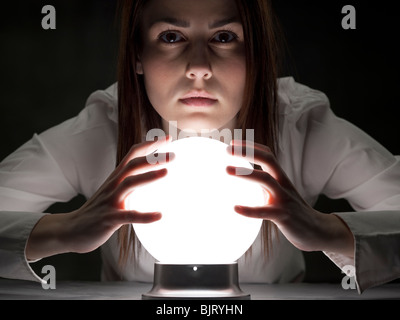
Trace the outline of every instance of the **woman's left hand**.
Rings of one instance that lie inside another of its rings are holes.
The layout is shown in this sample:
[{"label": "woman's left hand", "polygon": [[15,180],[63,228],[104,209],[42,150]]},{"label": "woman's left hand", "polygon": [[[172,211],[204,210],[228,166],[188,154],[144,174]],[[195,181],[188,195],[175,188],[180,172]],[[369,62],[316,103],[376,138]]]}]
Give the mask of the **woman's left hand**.
[{"label": "woman's left hand", "polygon": [[[235,167],[227,167],[228,174],[256,182],[269,194],[268,203],[261,207],[246,207],[239,204],[235,207],[235,211],[245,216],[252,218],[260,218],[265,220],[269,220],[276,224],[285,237],[294,245],[301,250],[306,251],[329,251],[353,256],[354,246],[354,242],[352,234],[343,221],[335,215],[322,213],[314,209],[303,199],[278,163],[276,158],[269,148],[263,145],[255,143],[246,144],[246,141],[237,140],[233,140],[228,148],[229,153],[236,156],[244,157],[249,161],[260,166],[262,170],[254,169],[247,175],[243,175],[245,168],[239,170]],[[254,158],[248,158],[248,154],[252,155],[254,150]]]}]

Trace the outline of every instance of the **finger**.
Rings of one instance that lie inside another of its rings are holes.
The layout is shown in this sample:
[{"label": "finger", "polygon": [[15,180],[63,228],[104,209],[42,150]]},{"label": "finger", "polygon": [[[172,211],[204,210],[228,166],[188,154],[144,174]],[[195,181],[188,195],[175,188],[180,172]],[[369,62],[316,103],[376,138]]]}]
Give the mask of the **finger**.
[{"label": "finger", "polygon": [[171,152],[166,153],[161,153],[156,155],[157,161],[150,163],[147,156],[140,157],[130,160],[123,170],[122,174],[124,178],[124,176],[143,173],[149,171],[149,169],[156,169],[162,165],[164,165],[174,160],[175,158],[175,154]]},{"label": "finger", "polygon": [[164,177],[167,175],[167,169],[163,167],[163,169],[151,171],[141,174],[129,176],[124,179],[118,186],[115,190],[115,193],[117,197],[117,201],[120,203],[123,203],[126,197],[138,187],[148,184]]},{"label": "finger", "polygon": [[[277,181],[268,173],[260,170],[228,166],[226,170],[228,174],[234,176],[251,181],[255,182],[259,184],[266,189],[270,196],[275,197],[280,193],[281,187]],[[243,174],[247,170],[249,174]],[[238,171],[241,174],[237,174]]]},{"label": "finger", "polygon": [[168,135],[166,136],[162,136],[157,138],[159,139],[152,141],[146,141],[135,145],[131,147],[131,148],[121,163],[125,163],[125,164],[134,158],[138,157],[142,157],[152,153],[160,148],[165,145],[169,144],[172,140],[172,136]]},{"label": "finger", "polygon": [[162,147],[169,144],[172,140],[172,136],[166,135],[168,136],[162,136],[157,139],[153,141],[147,141],[137,146],[136,149],[137,156],[145,156],[152,153]]},{"label": "finger", "polygon": [[244,141],[240,140],[236,140],[232,142],[234,145],[227,147],[227,151],[232,155],[241,157],[252,163],[259,165],[262,169],[270,174],[282,184],[285,185],[292,184],[278,163],[275,156],[268,147],[263,145]]},{"label": "finger", "polygon": [[232,140],[229,147],[227,148],[230,153],[236,155],[243,155],[241,156],[251,155],[254,153],[253,150],[256,150],[270,154],[274,157],[274,155],[269,147],[262,144],[256,143],[252,141],[244,140]]},{"label": "finger", "polygon": [[228,153],[234,156],[238,156],[244,158],[248,161],[262,166],[268,166],[268,163],[263,163],[267,160],[273,160],[276,158],[268,147],[260,144],[257,144],[251,141],[237,140],[233,140],[227,148]]},{"label": "finger", "polygon": [[124,165],[121,164],[113,173],[109,178],[109,183],[111,188],[115,188],[125,179],[129,176],[138,174],[142,174],[148,172],[152,169],[154,170],[159,168],[163,168],[163,164],[164,165],[171,161],[175,158],[175,153],[166,153],[164,154],[160,154],[159,158],[160,158],[158,162],[154,164],[150,164],[145,156],[141,157],[134,158]]},{"label": "finger", "polygon": [[276,209],[271,206],[254,207],[250,207],[238,205],[234,207],[234,210],[238,213],[246,217],[266,220],[270,220],[272,221],[276,219],[278,214]]},{"label": "finger", "polygon": [[145,224],[155,222],[161,219],[162,216],[160,212],[149,212],[143,213],[133,210],[124,210],[112,215],[111,219],[114,220],[111,222],[115,225],[122,225],[126,224],[135,223]]}]

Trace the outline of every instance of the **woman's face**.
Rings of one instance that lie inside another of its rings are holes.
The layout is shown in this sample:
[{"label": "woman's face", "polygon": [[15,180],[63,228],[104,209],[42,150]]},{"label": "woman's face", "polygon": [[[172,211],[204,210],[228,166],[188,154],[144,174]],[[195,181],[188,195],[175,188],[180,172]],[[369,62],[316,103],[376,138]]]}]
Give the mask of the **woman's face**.
[{"label": "woman's face", "polygon": [[137,72],[143,75],[147,93],[150,101],[163,120],[164,130],[168,129],[169,121],[176,121],[179,129],[190,129],[199,132],[203,129],[208,130],[228,128],[233,129],[235,125],[235,118],[242,105],[245,82],[245,56],[243,30],[238,11],[234,0],[150,0],[146,5],[142,19],[143,41],[143,50],[137,62]]}]

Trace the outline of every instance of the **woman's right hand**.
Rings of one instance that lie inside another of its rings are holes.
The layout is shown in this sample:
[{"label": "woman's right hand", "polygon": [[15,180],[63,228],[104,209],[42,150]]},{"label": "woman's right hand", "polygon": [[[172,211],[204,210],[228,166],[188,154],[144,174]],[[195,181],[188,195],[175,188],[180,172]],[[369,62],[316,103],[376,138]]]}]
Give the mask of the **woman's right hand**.
[{"label": "woman's right hand", "polygon": [[142,213],[137,211],[124,209],[124,201],[127,195],[140,185],[150,183],[165,176],[168,170],[164,168],[160,169],[159,166],[172,160],[174,155],[169,153],[158,155],[156,164],[149,163],[148,156],[165,144],[171,142],[170,136],[160,138],[156,141],[145,142],[133,146],[129,152],[94,195],[79,209],[70,213],[43,216],[33,229],[27,243],[26,256],[29,260],[33,260],[60,253],[70,252],[83,253],[93,251],[107,241],[115,231],[125,224],[136,223],[150,223],[161,219],[161,213],[157,212]]}]

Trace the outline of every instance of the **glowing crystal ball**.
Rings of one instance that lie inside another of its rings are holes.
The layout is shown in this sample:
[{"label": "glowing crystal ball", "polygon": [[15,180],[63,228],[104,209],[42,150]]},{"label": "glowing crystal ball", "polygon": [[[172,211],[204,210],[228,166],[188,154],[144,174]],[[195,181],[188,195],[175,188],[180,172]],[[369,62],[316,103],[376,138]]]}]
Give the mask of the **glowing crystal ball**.
[{"label": "glowing crystal ball", "polygon": [[136,189],[125,199],[125,208],[129,210],[137,210],[141,212],[150,212],[155,211],[163,213],[161,220],[148,224],[133,224],[137,236],[144,248],[157,260],[166,264],[217,264],[232,263],[242,256],[252,244],[260,231],[262,220],[242,216],[234,211],[234,205],[257,206],[265,205],[266,195],[259,185],[245,179],[228,175],[225,168],[229,165],[240,167],[252,168],[249,162],[242,158],[232,156],[226,151],[227,145],[219,141],[208,138],[198,137],[193,137],[174,141],[165,147],[159,149],[158,153],[169,152],[175,152],[176,158],[166,165],[168,172],[167,176]]}]

